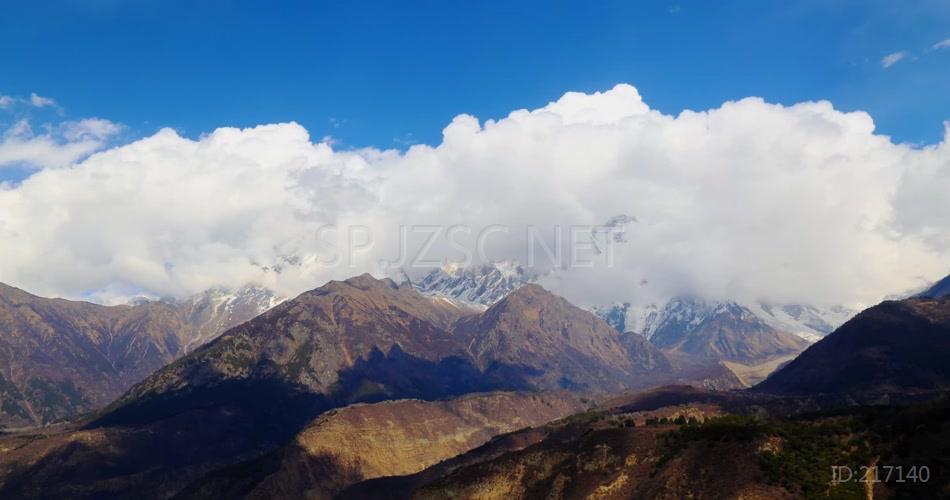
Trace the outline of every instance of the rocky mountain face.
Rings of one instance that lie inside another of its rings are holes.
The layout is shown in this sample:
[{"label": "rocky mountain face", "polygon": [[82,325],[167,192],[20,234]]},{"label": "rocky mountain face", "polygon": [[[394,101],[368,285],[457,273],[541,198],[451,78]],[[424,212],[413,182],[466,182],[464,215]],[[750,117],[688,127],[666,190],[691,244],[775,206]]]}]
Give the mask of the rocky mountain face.
[{"label": "rocky mountain face", "polygon": [[233,467],[195,482],[179,496],[183,498],[330,498],[352,484],[378,477],[412,474],[482,445],[497,435],[545,423],[583,410],[586,406],[577,395],[568,392],[550,393],[523,393],[497,392],[488,394],[467,395],[446,401],[403,400],[353,405],[321,415],[278,452],[252,462]]},{"label": "rocky mountain face", "polygon": [[421,293],[430,296],[444,297],[470,304],[489,306],[497,302],[519,287],[537,281],[539,275],[519,265],[507,262],[501,262],[467,267],[451,266],[435,269],[418,281],[411,284]]},{"label": "rocky mountain face", "polygon": [[754,388],[759,391],[782,394],[799,394],[846,393],[851,394],[932,391],[950,388],[950,297],[936,298],[916,298],[899,301],[887,301],[864,311],[825,338],[810,347],[793,361]]},{"label": "rocky mountain face", "polygon": [[271,303],[260,295],[260,300],[249,299],[253,294],[232,295],[226,300],[217,300],[219,296],[205,295],[186,302],[149,301],[131,305],[107,307],[90,303],[37,297],[15,288],[0,284],[0,427],[14,427],[42,424],[72,417],[104,406],[151,373],[184,354],[192,347],[219,334],[224,330],[258,314]]}]

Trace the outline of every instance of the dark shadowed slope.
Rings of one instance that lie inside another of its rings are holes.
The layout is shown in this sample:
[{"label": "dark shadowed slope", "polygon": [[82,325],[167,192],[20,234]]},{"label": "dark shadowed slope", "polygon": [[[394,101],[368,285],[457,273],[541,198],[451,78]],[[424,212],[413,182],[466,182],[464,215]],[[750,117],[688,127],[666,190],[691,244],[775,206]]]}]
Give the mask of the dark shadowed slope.
[{"label": "dark shadowed slope", "polygon": [[950,296],[939,299],[911,299],[885,302],[864,311],[831,334],[809,348],[796,359],[757,386],[754,390],[782,394],[859,393],[903,392],[912,390],[929,391],[950,388]]}]

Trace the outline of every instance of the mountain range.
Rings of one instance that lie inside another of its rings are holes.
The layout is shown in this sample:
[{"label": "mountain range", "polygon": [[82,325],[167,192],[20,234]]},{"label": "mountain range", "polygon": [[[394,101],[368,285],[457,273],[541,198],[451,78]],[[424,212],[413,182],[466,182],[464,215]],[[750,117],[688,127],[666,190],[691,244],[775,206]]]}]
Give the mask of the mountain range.
[{"label": "mountain range", "polygon": [[[679,370],[701,366],[707,371],[716,371],[721,363],[748,386],[762,379],[783,362],[787,362],[811,343],[828,333],[852,314],[842,307],[820,309],[812,306],[790,305],[773,307],[758,303],[747,306],[734,302],[711,302],[696,298],[674,297],[660,307],[654,305],[638,306],[625,303],[589,308],[618,332],[634,334],[624,335],[625,343],[634,344],[636,336],[645,338],[665,353]],[[477,307],[488,307],[517,288],[539,281],[542,277],[512,263],[504,262],[466,267],[452,266],[433,270],[412,285],[428,296],[441,297]]]},{"label": "mountain range", "polygon": [[[149,374],[210,341],[229,328],[238,325],[284,301],[266,288],[249,285],[236,290],[216,288],[185,299],[136,299],[126,306],[107,306],[56,299],[44,299],[7,286],[0,288],[0,315],[5,333],[0,339],[0,356],[5,360],[0,371],[0,426],[15,427],[47,423],[70,418],[104,406]],[[755,364],[795,353],[803,347],[779,330],[771,332],[746,309],[728,319],[719,315],[724,311],[737,310],[730,304],[708,304],[696,300],[674,299],[650,318],[646,333],[664,332],[652,342],[666,351],[681,351],[711,360]],[[464,268],[436,269],[412,285],[426,296],[444,301],[445,310],[475,312],[501,301],[515,289],[538,280],[538,275],[512,264],[502,263]],[[638,361],[657,372],[669,362],[646,343],[624,334],[621,348],[644,357]],[[744,332],[767,332],[758,339],[726,338],[741,324]],[[451,330],[453,317],[432,320],[443,330]],[[591,380],[601,380],[603,374],[589,373],[582,385],[591,386]],[[697,364],[691,358],[679,366]],[[399,343],[401,349],[412,344],[408,341]],[[610,315],[597,311],[609,321]],[[614,361],[609,366],[622,367]],[[568,376],[562,383],[571,383]]]},{"label": "mountain range", "polygon": [[[664,355],[644,339],[631,345],[621,342],[621,335],[588,311],[576,307],[536,285],[522,286],[483,312],[418,293],[415,289],[365,275],[329,284],[291,299],[232,329],[144,379],[77,431],[68,432],[39,451],[40,457],[30,456],[10,467],[23,473],[6,484],[18,493],[38,486],[33,481],[57,476],[78,457],[98,471],[77,486],[99,494],[124,495],[148,487],[174,492],[211,470],[275,449],[327,410],[355,403],[411,398],[434,400],[487,391],[514,390],[538,392],[567,389],[592,393],[622,390],[653,385],[676,377]],[[102,447],[90,445],[91,439],[113,450],[101,458]],[[168,483],[169,473],[177,479]],[[173,440],[161,439],[171,433]]]},{"label": "mountain range", "polygon": [[[810,496],[811,478],[797,473],[815,463],[826,469],[824,445],[857,468],[863,459],[862,442],[897,461],[924,460],[939,466],[941,451],[925,443],[939,442],[942,407],[916,407],[891,413],[823,415],[815,412],[863,401],[916,403],[950,392],[950,297],[889,301],[866,310],[814,344],[767,324],[747,306],[673,299],[650,336],[616,330],[599,317],[534,284],[490,281],[514,288],[489,304],[472,303],[465,298],[364,275],[333,282],[280,303],[269,292],[249,287],[245,303],[274,306],[191,349],[200,325],[225,325],[245,312],[230,294],[218,290],[192,302],[160,300],[113,307],[37,297],[11,287],[0,288],[0,318],[5,352],[29,356],[5,361],[15,369],[4,373],[1,395],[15,422],[31,423],[35,408],[64,408],[73,415],[106,403],[63,404],[51,397],[69,390],[29,392],[30,380],[75,381],[77,394],[95,394],[94,381],[115,379],[114,372],[143,378],[107,406],[72,422],[0,435],[0,497],[270,498],[529,497],[538,496],[628,498],[711,496],[762,498]],[[735,366],[752,367],[764,360],[775,363],[772,375],[749,391],[710,390],[741,387]],[[817,440],[840,426],[856,444]],[[27,373],[27,383],[14,384],[12,375]],[[895,425],[906,430],[899,439],[890,435]]]},{"label": "mountain range", "polygon": [[428,399],[486,390],[543,390],[574,389],[609,391],[644,385],[646,376],[670,370],[662,354],[647,342],[628,346],[620,342],[620,335],[592,314],[576,307],[536,285],[522,286],[483,312],[454,303],[422,295],[410,287],[401,287],[389,279],[380,280],[363,275],[306,292],[233,329],[138,384],[114,404],[109,417],[138,412],[137,407],[159,400],[161,408],[142,412],[149,415],[178,406],[175,401],[205,400],[199,395],[230,384],[280,386],[318,406],[337,406],[354,402],[413,397]]},{"label": "mountain range", "polygon": [[231,294],[217,289],[182,301],[137,301],[134,305],[104,306],[83,302],[37,297],[16,288],[0,284],[0,426],[13,427],[43,424],[77,416],[82,413],[100,408],[115,399],[135,383],[227,329],[258,315],[278,301],[270,292],[256,287],[245,287]]},{"label": "mountain range", "polygon": [[[668,328],[669,322],[681,322],[685,315],[693,321],[700,322],[726,308],[740,308],[775,330],[796,335],[810,342],[816,341],[848,320],[856,312],[842,306],[818,306],[803,304],[771,304],[762,302],[709,301],[687,296],[676,296],[661,304],[650,303],[635,305],[630,302],[618,302],[606,305],[589,305],[590,309],[618,331],[625,332],[632,331],[649,338],[658,330]],[[512,262],[505,261],[464,267],[455,265],[433,269],[420,279],[409,282],[424,295],[443,297],[477,306],[490,306],[520,286],[541,281],[547,276],[532,271]]]}]

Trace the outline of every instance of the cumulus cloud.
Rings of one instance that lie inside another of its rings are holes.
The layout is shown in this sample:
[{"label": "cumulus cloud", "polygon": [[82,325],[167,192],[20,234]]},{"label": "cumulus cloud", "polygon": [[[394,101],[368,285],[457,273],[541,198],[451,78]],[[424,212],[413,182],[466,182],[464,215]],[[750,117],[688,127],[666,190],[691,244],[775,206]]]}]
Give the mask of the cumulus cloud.
[{"label": "cumulus cloud", "polygon": [[950,38],[948,38],[934,44],[931,48],[935,50],[950,48]]},{"label": "cumulus cloud", "polygon": [[5,95],[0,95],[0,109],[5,109],[11,106],[15,101],[13,97]]},{"label": "cumulus cloud", "polygon": [[[950,135],[937,145],[916,149],[875,133],[872,118],[863,112],[841,112],[825,101],[783,106],[750,97],[704,111],[685,111],[673,117],[650,108],[631,85],[620,85],[608,91],[592,94],[570,93],[540,109],[515,111],[497,121],[459,115],[444,129],[440,145],[415,145],[404,152],[369,149],[341,152],[326,141],[314,143],[305,129],[293,123],[243,129],[223,128],[194,140],[167,129],[127,145],[100,152],[69,168],[44,170],[0,193],[0,279],[40,293],[70,296],[142,292],[182,295],[218,285],[235,286],[254,281],[289,295],[363,271],[392,276],[404,238],[411,252],[424,247],[427,265],[459,259],[481,244],[488,259],[527,260],[529,243],[538,237],[551,246],[559,230],[569,248],[573,227],[624,226],[625,235],[611,239],[612,266],[606,265],[602,243],[590,246],[591,231],[578,233],[579,251],[592,265],[570,266],[570,256],[564,255],[554,288],[585,306],[616,300],[645,302],[687,292],[711,298],[854,305],[867,304],[945,274],[950,267],[950,209],[944,195],[950,188]],[[80,141],[95,126],[70,136]],[[553,264],[541,253],[540,266]]]},{"label": "cumulus cloud", "polygon": [[104,147],[109,139],[119,132],[120,126],[107,120],[93,118],[76,121],[66,121],[55,126],[49,126],[41,133],[36,133],[27,118],[19,120],[0,134],[0,167],[16,165],[38,168],[53,168],[64,167],[73,163]]}]

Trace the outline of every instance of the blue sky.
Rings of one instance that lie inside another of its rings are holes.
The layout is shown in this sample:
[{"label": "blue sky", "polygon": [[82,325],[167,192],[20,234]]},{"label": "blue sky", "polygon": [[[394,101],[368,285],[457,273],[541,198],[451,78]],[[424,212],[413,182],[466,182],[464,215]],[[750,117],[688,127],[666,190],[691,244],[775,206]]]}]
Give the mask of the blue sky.
[{"label": "blue sky", "polygon": [[[755,95],[780,104],[828,98],[840,110],[864,109],[874,117],[878,131],[904,143],[927,144],[939,141],[950,112],[950,49],[931,48],[950,36],[950,2],[683,2],[342,2],[161,1],[76,0],[7,3],[0,18],[0,43],[5,49],[0,75],[0,95],[29,96],[32,92],[55,99],[59,107],[27,111],[33,123],[96,116],[124,125],[121,141],[151,134],[168,125],[193,138],[217,127],[298,121],[316,138],[331,135],[345,147],[368,146],[404,148],[408,143],[439,143],[441,131],[454,115],[467,112],[482,119],[503,117],[513,109],[539,107],[568,91],[606,90],[621,81],[635,85],[649,105],[666,113],[717,107],[724,101]],[[20,116],[0,111],[0,123],[9,127]],[[906,56],[886,69],[882,59],[898,52]]]}]

